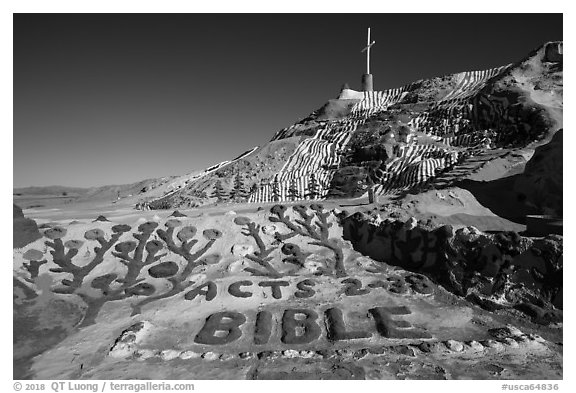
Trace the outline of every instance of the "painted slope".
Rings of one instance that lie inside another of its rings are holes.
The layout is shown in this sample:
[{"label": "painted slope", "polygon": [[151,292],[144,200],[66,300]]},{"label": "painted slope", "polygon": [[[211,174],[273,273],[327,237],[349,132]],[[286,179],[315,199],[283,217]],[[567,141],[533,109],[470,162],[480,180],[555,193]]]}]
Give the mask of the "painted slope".
[{"label": "painted slope", "polygon": [[[352,107],[351,113],[344,119],[332,122],[321,123],[315,135],[300,142],[296,150],[285,165],[275,176],[273,182],[262,187],[249,198],[250,202],[268,202],[278,200],[304,200],[309,189],[310,177],[313,173],[319,184],[319,192],[315,199],[321,199],[328,194],[332,178],[341,161],[341,157],[354,132],[371,117],[377,116],[405,98],[409,91],[418,85],[411,84],[400,88],[381,91],[365,92],[343,91],[341,97],[361,97],[360,101]],[[392,189],[406,189],[426,181],[442,170],[456,163],[464,153],[432,145],[419,146],[413,133],[408,139],[406,146],[399,146],[397,158],[387,164],[380,179],[378,191],[382,193]],[[433,106],[431,111],[444,110],[451,111],[463,106],[491,79],[505,72],[509,66],[482,71],[466,72],[453,76],[457,83],[455,88]],[[470,134],[461,135],[456,132],[454,137],[437,138],[441,142],[449,146],[473,146],[481,143],[476,135]],[[412,129],[418,131],[419,125],[425,123],[427,117],[427,112],[411,120]],[[298,126],[292,126],[276,134],[273,140],[280,139],[289,135]],[[297,186],[297,196],[291,198],[288,191],[293,183]],[[444,129],[443,134],[448,135],[452,130]]]},{"label": "painted slope", "polygon": [[[551,42],[546,44],[518,63],[484,70],[465,72],[415,82],[399,88],[370,92],[360,92],[344,88],[339,97],[295,124],[277,132],[268,145],[300,138],[290,156],[283,158],[279,169],[268,169],[265,162],[259,162],[256,153],[228,166],[238,172],[245,168],[244,178],[246,189],[251,191],[247,201],[254,203],[303,200],[361,196],[373,184],[378,194],[397,194],[427,186],[440,175],[452,171],[466,160],[488,151],[524,147],[536,141],[546,140],[561,126],[562,98],[562,42]],[[190,181],[188,185],[156,201],[151,206],[155,208],[179,207],[183,196],[204,192],[209,194],[218,179],[229,185],[232,180],[230,171],[217,170],[201,179]],[[365,147],[359,136],[369,130],[375,135],[386,134],[375,143],[387,148],[387,153],[378,155],[371,162],[355,161],[351,158],[357,150]],[[334,182],[346,183],[346,167],[365,172],[357,187],[361,192],[343,193]]]}]

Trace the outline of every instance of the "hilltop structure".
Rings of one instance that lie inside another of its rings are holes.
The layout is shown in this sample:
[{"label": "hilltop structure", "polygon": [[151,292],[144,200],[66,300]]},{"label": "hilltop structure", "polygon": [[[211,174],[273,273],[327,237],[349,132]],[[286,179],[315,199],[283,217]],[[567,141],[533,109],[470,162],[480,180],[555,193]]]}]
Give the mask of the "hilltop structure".
[{"label": "hilltop structure", "polygon": [[375,41],[370,41],[370,28],[369,26],[367,37],[367,46],[361,51],[366,53],[366,73],[362,77],[362,90],[368,92],[373,91],[373,76],[370,72],[370,50],[372,46],[377,42]]}]

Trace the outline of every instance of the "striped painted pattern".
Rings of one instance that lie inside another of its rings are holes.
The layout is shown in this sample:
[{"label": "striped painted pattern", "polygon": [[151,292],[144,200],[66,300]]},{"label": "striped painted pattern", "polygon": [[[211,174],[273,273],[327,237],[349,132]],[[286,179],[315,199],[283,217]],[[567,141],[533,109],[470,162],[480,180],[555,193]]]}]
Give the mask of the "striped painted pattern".
[{"label": "striped painted pattern", "polygon": [[511,65],[505,66],[478,71],[471,71],[458,74],[459,82],[455,88],[441,100],[444,101],[459,100],[465,98],[469,98],[479,92],[486,84],[489,80],[505,72]]},{"label": "striped painted pattern", "polygon": [[390,89],[382,91],[375,91],[363,92],[364,96],[362,100],[355,105],[353,107],[351,111],[351,117],[358,118],[367,118],[379,112],[385,111],[388,107],[401,101],[412,87],[414,85],[410,84],[399,88]]},{"label": "striped painted pattern", "polygon": [[[396,193],[407,190],[427,182],[435,177],[442,171],[450,168],[488,141],[478,132],[461,133],[460,124],[447,120],[459,116],[468,119],[473,111],[473,100],[489,80],[500,75],[509,69],[511,65],[480,71],[474,71],[457,74],[457,82],[454,88],[442,99],[434,104],[430,109],[419,114],[408,123],[412,130],[421,132],[443,145],[419,144],[415,133],[410,134],[405,145],[395,147],[394,158],[378,171],[376,193],[381,194]],[[279,184],[281,200],[288,200],[288,189],[292,181],[297,181],[299,192],[306,189],[310,173],[314,173],[320,184],[320,195],[325,197],[334,172],[332,168],[338,166],[340,161],[338,152],[343,150],[359,123],[387,109],[392,105],[402,101],[408,93],[417,86],[418,82],[398,88],[381,91],[363,92],[363,99],[354,105],[346,121],[340,122],[336,125],[327,123],[321,126],[314,137],[302,141],[277,175]],[[256,202],[271,201],[271,185],[264,185],[250,200]],[[279,131],[273,139],[280,139],[291,133],[296,126],[292,126]]]},{"label": "striped painted pattern", "polygon": [[[288,196],[288,190],[294,181],[301,199],[305,199],[310,179],[310,174],[314,173],[316,180],[319,185],[319,198],[325,197],[329,190],[329,186],[336,169],[340,166],[341,154],[359,125],[363,124],[365,120],[347,119],[340,121],[322,124],[313,137],[301,141],[279,172],[275,176],[278,182],[280,201],[291,200]],[[250,196],[249,202],[273,202],[273,181],[269,184],[261,185],[257,191]]]},{"label": "striped painted pattern", "polygon": [[450,112],[468,105],[472,100],[488,82],[492,78],[499,76],[508,70],[512,66],[511,64],[504,66],[481,71],[472,71],[459,74],[460,78],[459,82],[453,90],[441,100],[436,103],[433,109],[441,109],[445,111]]},{"label": "striped painted pattern", "polygon": [[423,159],[420,157],[409,160],[399,160],[393,163],[392,167],[388,169],[380,184],[375,188],[375,193],[379,195],[390,194],[394,194],[399,192],[408,190],[429,180],[437,176],[438,172],[452,165],[456,162],[454,155],[447,155],[446,157],[438,158],[429,158]]}]

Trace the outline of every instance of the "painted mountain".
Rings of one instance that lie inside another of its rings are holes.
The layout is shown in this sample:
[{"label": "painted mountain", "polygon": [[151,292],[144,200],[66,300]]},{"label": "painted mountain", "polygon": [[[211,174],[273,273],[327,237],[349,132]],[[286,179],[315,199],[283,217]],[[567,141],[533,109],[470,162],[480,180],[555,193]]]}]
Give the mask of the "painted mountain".
[{"label": "painted mountain", "polygon": [[[503,176],[513,166],[515,171],[520,171],[537,146],[547,143],[562,126],[563,87],[562,42],[548,42],[517,63],[486,70],[464,72],[415,82],[398,88],[380,91],[360,92],[344,87],[338,97],[298,122],[277,132],[268,144],[248,151],[233,160],[217,164],[175,185],[163,195],[143,201],[138,207],[154,209],[182,207],[228,199],[231,190],[234,201],[269,202],[333,198],[359,198],[372,187],[377,195],[397,197],[406,193],[453,186],[466,179],[489,181]],[[523,216],[530,212],[557,212],[562,206],[556,201],[550,205],[542,196],[535,198],[518,190],[511,197],[523,206],[517,214]],[[242,195],[234,195],[234,181],[241,181],[244,188]]]}]

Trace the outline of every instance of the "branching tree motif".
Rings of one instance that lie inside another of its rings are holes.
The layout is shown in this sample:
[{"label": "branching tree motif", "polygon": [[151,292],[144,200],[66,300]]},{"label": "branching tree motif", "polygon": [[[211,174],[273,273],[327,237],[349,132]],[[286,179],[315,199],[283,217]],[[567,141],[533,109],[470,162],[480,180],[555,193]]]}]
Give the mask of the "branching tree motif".
[{"label": "branching tree motif", "polygon": [[[196,233],[196,228],[192,226],[185,226],[177,233],[178,245],[174,239],[174,230],[182,224],[178,219],[170,219],[165,223],[167,230],[157,229],[159,223],[147,222],[140,225],[137,233],[131,234],[136,241],[129,240],[118,243],[120,237],[132,228],[127,225],[116,225],[112,227],[112,235],[108,241],[102,229],[89,229],[84,236],[87,241],[97,241],[101,246],[94,248],[95,255],[89,263],[82,267],[72,262],[83,242],[79,240],[69,240],[64,243],[62,239],[66,234],[65,228],[55,227],[48,230],[43,234],[53,241],[44,242],[50,248],[54,263],[57,267],[49,269],[52,273],[68,273],[73,277],[60,280],[61,286],[52,290],[56,293],[78,295],[87,306],[80,328],[94,324],[101,309],[107,302],[122,300],[135,296],[144,296],[145,298],[132,304],[132,315],[139,314],[143,305],[161,299],[170,297],[183,291],[193,283],[188,280],[194,269],[204,263],[200,259],[222,234],[216,229],[206,229],[202,235],[209,241],[195,253],[191,251],[198,240],[192,239]],[[85,280],[95,267],[104,261],[104,256],[115,244],[112,255],[127,268],[124,274],[110,273],[93,278],[88,286],[100,292],[99,296],[81,289]],[[26,281],[33,282],[37,278],[39,267],[47,261],[42,259],[43,253],[36,250],[29,250],[24,257],[29,261],[22,267],[30,273],[30,278]],[[167,278],[173,287],[164,293],[158,293],[154,285],[146,282],[146,278],[141,276],[142,270],[150,265],[146,272],[153,278]],[[166,247],[172,252],[184,258],[186,262],[180,273],[179,265],[174,261],[158,262],[168,254],[160,252]],[[155,231],[162,241],[150,239]]]},{"label": "branching tree motif", "polygon": [[259,188],[258,184],[256,183],[255,183],[250,187],[249,194],[251,195],[256,194],[258,192]]},{"label": "branching tree motif", "polygon": [[294,201],[301,198],[298,188],[297,183],[295,179],[293,179],[290,184],[288,190],[288,196],[292,202],[293,201]]},{"label": "branching tree motif", "polygon": [[152,277],[159,278],[167,278],[171,285],[171,289],[164,293],[148,297],[140,302],[132,305],[133,310],[132,315],[136,315],[140,313],[143,305],[162,299],[171,297],[183,291],[195,283],[188,280],[195,268],[205,264],[202,258],[222,234],[219,230],[213,229],[208,229],[203,231],[203,235],[208,241],[204,246],[194,253],[191,252],[192,248],[198,243],[198,240],[192,238],[196,235],[197,229],[192,226],[185,226],[178,232],[177,237],[181,244],[178,246],[175,242],[173,236],[175,229],[182,224],[179,220],[171,219],[165,223],[167,230],[158,229],[157,234],[166,244],[170,251],[182,257],[186,260],[186,264],[182,270],[178,273],[179,268],[177,264],[171,261],[161,263],[150,268],[148,272]]},{"label": "branching tree motif", "polygon": [[307,191],[305,196],[311,199],[316,199],[320,196],[319,189],[320,191],[320,186],[313,172],[310,176],[309,183],[308,181]]},{"label": "branching tree motif", "polygon": [[246,271],[256,276],[263,276],[275,278],[278,278],[282,276],[270,263],[272,259],[271,254],[276,248],[275,247],[267,248],[260,235],[261,226],[256,224],[246,217],[236,217],[234,221],[236,225],[245,226],[245,228],[242,234],[253,238],[258,246],[258,250],[249,255],[246,255],[246,258],[253,262],[257,263],[264,270],[248,267],[244,269]]},{"label": "branching tree motif", "polygon": [[218,202],[221,202],[227,199],[227,194],[222,184],[221,180],[217,180],[214,186],[214,189],[212,195],[211,193],[211,197],[216,198]]},{"label": "branching tree motif", "polygon": [[103,230],[97,229],[90,230],[85,233],[86,240],[95,240],[99,242],[100,247],[94,247],[95,256],[89,263],[81,267],[74,264],[72,260],[78,253],[78,247],[72,246],[76,243],[67,242],[67,248],[61,240],[66,234],[66,229],[59,227],[55,227],[48,230],[43,234],[54,241],[46,241],[45,244],[52,249],[51,253],[53,257],[53,262],[59,267],[48,269],[54,273],[68,273],[72,275],[72,280],[66,279],[61,280],[62,287],[54,289],[54,293],[69,294],[73,293],[80,288],[85,278],[90,274],[92,270],[104,260],[104,255],[119,239],[123,233],[130,230],[129,225],[117,225],[112,228],[113,234],[109,240],[105,239]]},{"label": "branching tree motif", "polygon": [[280,201],[281,197],[280,189],[280,185],[278,177],[278,175],[276,175],[272,183],[271,188],[272,196],[272,200],[276,202]]},{"label": "branching tree motif", "polygon": [[[83,292],[76,293],[88,306],[85,312],[85,316],[80,326],[87,326],[94,323],[103,305],[108,302],[122,300],[134,296],[148,296],[154,293],[155,289],[151,284],[145,283],[143,278],[137,279],[143,268],[157,261],[167,254],[156,255],[163,249],[163,244],[155,240],[148,241],[158,225],[156,222],[145,222],[138,227],[139,232],[131,235],[139,242],[127,241],[116,244],[115,249],[112,253],[127,269],[123,278],[114,273],[104,274],[93,279],[90,284],[92,288],[100,290],[101,296],[93,296]],[[112,227],[116,235],[131,230],[127,224]],[[85,236],[88,240],[95,236],[95,232],[101,230],[93,230],[86,232]],[[148,252],[144,258],[144,251]],[[98,235],[97,240],[103,237]]]},{"label": "branching tree motif", "polygon": [[345,277],[347,274],[344,265],[343,251],[336,239],[329,238],[329,228],[333,225],[326,220],[331,213],[324,211],[323,205],[317,204],[313,204],[309,207],[314,213],[308,214],[306,207],[301,204],[292,208],[302,219],[295,219],[293,223],[291,218],[285,215],[287,208],[282,205],[276,205],[271,208],[271,212],[274,216],[268,218],[272,222],[284,224],[291,232],[284,234],[276,232],[275,236],[277,240],[283,242],[297,235],[313,239],[309,244],[327,248],[333,252],[335,257],[334,268],[334,272],[337,277]]},{"label": "branching tree motif", "polygon": [[233,187],[231,191],[230,192],[230,199],[237,202],[244,201],[247,197],[247,193],[243,178],[242,177],[239,171],[234,178]]}]

